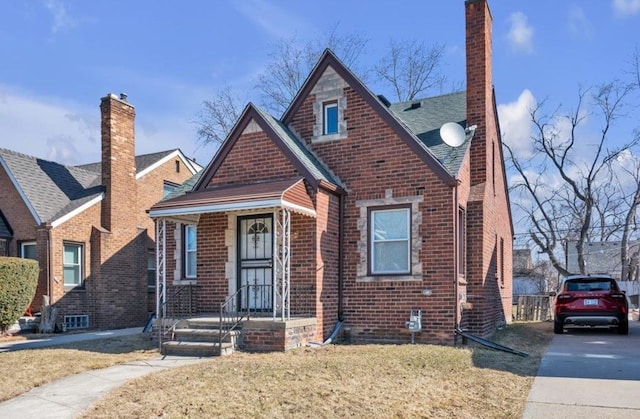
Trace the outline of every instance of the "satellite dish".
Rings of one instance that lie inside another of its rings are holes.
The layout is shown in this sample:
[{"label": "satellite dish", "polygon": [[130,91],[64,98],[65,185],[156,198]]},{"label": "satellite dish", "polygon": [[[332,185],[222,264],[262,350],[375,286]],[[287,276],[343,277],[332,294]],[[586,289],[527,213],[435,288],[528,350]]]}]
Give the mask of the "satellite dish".
[{"label": "satellite dish", "polygon": [[452,147],[458,147],[464,143],[466,136],[464,128],[458,124],[454,122],[449,122],[442,125],[440,129],[440,135],[444,143]]}]

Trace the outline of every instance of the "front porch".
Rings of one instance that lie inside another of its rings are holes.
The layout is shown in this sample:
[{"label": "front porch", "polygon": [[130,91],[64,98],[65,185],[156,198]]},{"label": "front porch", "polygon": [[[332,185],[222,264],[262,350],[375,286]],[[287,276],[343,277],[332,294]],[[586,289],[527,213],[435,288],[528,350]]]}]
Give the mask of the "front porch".
[{"label": "front porch", "polygon": [[[315,342],[315,338],[317,334],[317,319],[312,317],[301,317],[284,320],[274,320],[270,317],[250,317],[239,320],[235,317],[206,314],[202,314],[197,316],[184,319],[164,319],[163,324],[171,324],[170,328],[158,328],[158,335],[161,352],[166,355],[199,356],[215,356],[232,354],[237,349],[250,352],[281,352],[305,346]],[[162,324],[159,319],[156,324]]]}]

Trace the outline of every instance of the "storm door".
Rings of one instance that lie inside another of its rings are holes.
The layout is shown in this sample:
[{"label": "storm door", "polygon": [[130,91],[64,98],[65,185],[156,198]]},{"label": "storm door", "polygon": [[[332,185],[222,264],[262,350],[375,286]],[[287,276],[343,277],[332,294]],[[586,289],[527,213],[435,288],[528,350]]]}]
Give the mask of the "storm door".
[{"label": "storm door", "polygon": [[240,308],[261,311],[267,311],[273,309],[273,219],[270,213],[265,215],[238,217],[238,253],[239,287],[248,291],[240,293]]}]

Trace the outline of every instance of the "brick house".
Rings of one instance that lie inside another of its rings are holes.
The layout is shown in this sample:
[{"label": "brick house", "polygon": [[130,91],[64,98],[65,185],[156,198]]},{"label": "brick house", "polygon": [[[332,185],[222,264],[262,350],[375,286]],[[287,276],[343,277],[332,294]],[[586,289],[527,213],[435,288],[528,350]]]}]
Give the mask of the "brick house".
[{"label": "brick house", "polygon": [[[256,350],[285,349],[327,339],[339,325],[355,341],[408,342],[454,344],[457,326],[485,336],[511,319],[512,245],[513,232],[491,72],[491,16],[485,0],[466,0],[467,91],[395,104],[373,94],[331,51],[326,50],[281,119],[276,119],[250,103],[206,169],[174,195],[154,205],[148,214],[156,220],[159,265],[158,278],[167,291],[159,294],[158,308],[164,317],[163,308],[174,307],[172,296],[187,292],[196,313],[234,314],[245,310],[253,318],[266,313],[272,322],[244,322],[244,347]],[[457,123],[463,138],[444,143],[439,128],[449,122]],[[422,323],[421,331],[412,336],[407,324],[411,314]]]},{"label": "brick house", "polygon": [[68,166],[0,148],[0,255],[35,258],[40,262],[40,272],[37,291],[30,308],[34,313],[40,309],[45,294],[59,310],[58,323],[69,328],[92,327],[126,327],[143,325],[149,313],[155,306],[154,288],[149,286],[148,275],[155,277],[153,252],[155,236],[153,221],[146,215],[146,210],[171,190],[195,174],[201,167],[177,150],[135,156],[134,118],[136,112],[123,94],[120,98],[110,94],[101,99],[101,122],[102,162],[77,166]]}]

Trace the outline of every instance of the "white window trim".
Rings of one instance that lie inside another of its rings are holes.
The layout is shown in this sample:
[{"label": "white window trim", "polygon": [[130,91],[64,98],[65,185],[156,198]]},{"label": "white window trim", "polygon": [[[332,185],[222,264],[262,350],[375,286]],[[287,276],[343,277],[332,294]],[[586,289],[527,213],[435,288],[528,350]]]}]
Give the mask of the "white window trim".
[{"label": "white window trim", "polygon": [[36,242],[34,241],[26,241],[20,243],[20,256],[21,258],[25,258],[25,254],[24,247],[27,246],[36,246]]},{"label": "white window trim", "polygon": [[[422,237],[420,234],[420,226],[422,223],[422,213],[419,207],[424,200],[423,196],[392,197],[392,190],[385,190],[385,198],[380,199],[364,200],[356,201],[356,205],[360,210],[360,216],[357,222],[358,229],[360,232],[360,238],[358,242],[358,252],[360,256],[356,274],[356,282],[379,282],[383,281],[394,282],[423,281],[423,265],[420,259],[420,251],[422,247]],[[369,233],[368,214],[370,207],[383,207],[385,206],[409,206],[411,215],[411,225],[410,241],[411,239],[410,258],[411,264],[410,268],[411,272],[406,275],[399,274],[389,275],[369,275],[369,248],[368,237]]]},{"label": "white window trim", "polygon": [[[397,208],[378,208],[372,209],[369,213],[371,217],[369,221],[370,227],[370,237],[371,241],[369,244],[370,265],[369,270],[372,276],[389,275],[406,275],[410,273],[411,255],[411,211],[410,207],[399,207]],[[398,271],[375,271],[375,245],[378,243],[391,243],[393,242],[402,242],[406,243],[407,251],[406,270]],[[385,239],[375,240],[375,218],[377,214],[392,211],[404,211],[408,228],[406,232],[406,237],[401,239]]]},{"label": "white window trim", "polygon": [[[339,133],[339,109],[337,101],[329,101],[323,103],[323,135],[334,135]],[[336,132],[328,132],[329,120],[329,110],[336,108]]]},{"label": "white window trim", "polygon": [[[77,287],[83,285],[83,277],[84,271],[83,267],[84,251],[84,245],[80,243],[63,242],[63,247],[63,285],[66,287]],[[72,246],[76,248],[78,253],[78,265],[68,265],[64,259],[65,249],[68,246]],[[66,266],[78,266],[78,283],[69,283],[65,282],[64,270]]]}]

